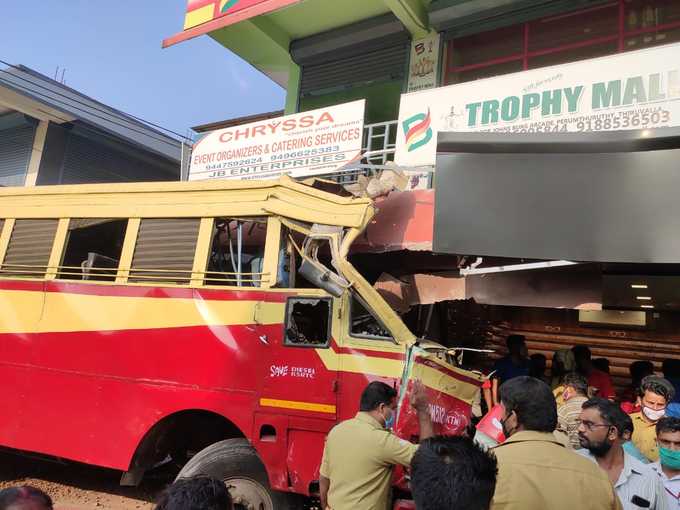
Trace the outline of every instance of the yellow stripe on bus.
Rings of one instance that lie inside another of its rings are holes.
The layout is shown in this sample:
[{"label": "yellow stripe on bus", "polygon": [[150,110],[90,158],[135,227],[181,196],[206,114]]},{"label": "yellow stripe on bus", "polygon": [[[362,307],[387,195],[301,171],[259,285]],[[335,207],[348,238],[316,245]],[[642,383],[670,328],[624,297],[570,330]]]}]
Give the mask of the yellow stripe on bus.
[{"label": "yellow stripe on bus", "polygon": [[260,403],[261,406],[308,411],[333,414],[337,411],[335,405],[296,401],[295,401],[261,398]]},{"label": "yellow stripe on bus", "polygon": [[[105,296],[63,293],[5,290],[0,292],[0,308],[6,313],[0,314],[0,333],[35,333],[58,332],[109,331],[137,329],[157,329],[183,327],[251,324],[255,323],[256,301],[187,299],[183,298],[160,298],[117,296]],[[265,303],[259,303],[256,321],[260,324],[278,324],[284,321],[285,303]]]},{"label": "yellow stripe on bus", "polygon": [[[396,360],[377,356],[350,354],[339,354],[331,349],[315,349],[327,370],[340,371],[382,377],[401,378],[404,368],[404,361]],[[477,385],[452,377],[426,365],[416,364],[413,370],[413,377],[422,380],[425,385],[435,390],[455,395],[459,399],[470,404],[476,399],[480,391]]]},{"label": "yellow stripe on bus", "polygon": [[413,368],[412,377],[415,379],[420,379],[426,386],[450,395],[455,395],[458,399],[472,405],[478,396],[480,390],[478,386],[447,375],[429,366],[420,364],[416,364]]},{"label": "yellow stripe on bus", "polygon": [[365,374],[383,377],[401,378],[404,368],[404,362],[401,360],[389,359],[383,357],[336,353],[331,347],[324,349],[316,349],[316,351],[327,370],[336,371]]}]

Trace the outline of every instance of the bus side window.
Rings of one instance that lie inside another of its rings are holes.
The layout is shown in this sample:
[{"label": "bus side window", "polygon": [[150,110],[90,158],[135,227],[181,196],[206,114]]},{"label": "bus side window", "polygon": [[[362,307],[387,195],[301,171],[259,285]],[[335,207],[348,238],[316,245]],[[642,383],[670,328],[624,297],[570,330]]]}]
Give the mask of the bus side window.
[{"label": "bus side window", "polygon": [[102,281],[111,281],[115,280],[128,220],[100,219],[72,219],[69,223],[69,232],[65,247],[61,265],[57,277],[61,279],[76,279]]},{"label": "bus side window", "polygon": [[393,340],[392,335],[373,314],[358,295],[352,294],[350,305],[350,332],[351,336],[361,338],[383,340]]},{"label": "bus side window", "polygon": [[48,266],[58,224],[58,219],[17,219],[11,234],[8,247],[1,268],[0,276],[44,279]]},{"label": "bus side window", "polygon": [[[291,237],[296,234],[284,226],[281,232],[281,242],[279,252],[277,268],[277,275],[275,287],[284,288],[296,288],[298,259],[297,253]],[[303,239],[298,239],[298,246]]]},{"label": "bus side window", "polygon": [[[299,270],[303,260],[298,251],[303,245],[306,239],[304,235],[284,227],[281,236],[282,245],[279,260],[279,274],[277,280],[277,286],[282,288],[313,289],[319,288],[315,284],[311,283],[300,274]],[[330,252],[326,243],[322,243],[318,255],[320,262],[328,267],[332,267]]]},{"label": "bus side window", "polygon": [[259,287],[263,274],[264,257],[267,226],[267,218],[216,218],[213,226],[212,242],[205,283],[209,285],[221,285],[253,287]]},{"label": "bus side window", "polygon": [[135,247],[128,281],[142,283],[166,283],[189,284],[191,277],[197,242],[200,222],[200,218],[145,218],[141,220]]},{"label": "bus side window", "polygon": [[328,347],[330,341],[331,309],[331,298],[289,298],[286,307],[286,319],[284,335],[284,344],[289,346],[310,347]]}]

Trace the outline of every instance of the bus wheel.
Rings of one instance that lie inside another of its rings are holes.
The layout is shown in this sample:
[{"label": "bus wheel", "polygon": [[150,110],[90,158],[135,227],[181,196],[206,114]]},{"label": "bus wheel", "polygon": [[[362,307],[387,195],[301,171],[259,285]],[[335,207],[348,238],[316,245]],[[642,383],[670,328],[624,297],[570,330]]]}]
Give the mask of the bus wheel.
[{"label": "bus wheel", "polygon": [[296,503],[296,496],[273,491],[270,487],[266,470],[255,450],[246,439],[237,438],[225,440],[212,444],[193,456],[178,474],[177,479],[203,475],[211,476],[224,481],[228,488],[234,502],[236,510],[287,510],[295,508],[302,508]]}]

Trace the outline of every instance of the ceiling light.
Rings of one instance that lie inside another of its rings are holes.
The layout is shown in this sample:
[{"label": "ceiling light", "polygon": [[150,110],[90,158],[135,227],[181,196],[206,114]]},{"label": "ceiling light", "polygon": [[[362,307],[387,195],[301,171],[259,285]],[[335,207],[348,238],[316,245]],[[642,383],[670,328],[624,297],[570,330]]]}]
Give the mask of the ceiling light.
[{"label": "ceiling light", "polygon": [[636,289],[646,289],[649,287],[645,284],[633,284],[632,283],[631,288]]},{"label": "ceiling light", "polygon": [[655,307],[652,305],[641,305],[640,304],[641,308],[649,309],[653,309]]},{"label": "ceiling light", "polygon": [[652,299],[652,297],[648,296],[637,296],[637,300],[644,301],[651,301]]}]

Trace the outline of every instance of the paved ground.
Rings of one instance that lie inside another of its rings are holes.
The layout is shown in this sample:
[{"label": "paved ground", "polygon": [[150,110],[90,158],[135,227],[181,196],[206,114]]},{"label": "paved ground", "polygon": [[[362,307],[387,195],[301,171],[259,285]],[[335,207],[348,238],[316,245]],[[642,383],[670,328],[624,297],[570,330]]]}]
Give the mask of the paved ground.
[{"label": "paved ground", "polygon": [[87,509],[116,510],[150,510],[157,495],[171,480],[169,476],[158,475],[149,477],[139,488],[119,487],[120,472],[72,463],[55,463],[36,458],[28,458],[0,451],[0,489],[17,485],[32,485],[39,488],[49,494],[53,500],[57,510],[83,510]]}]

